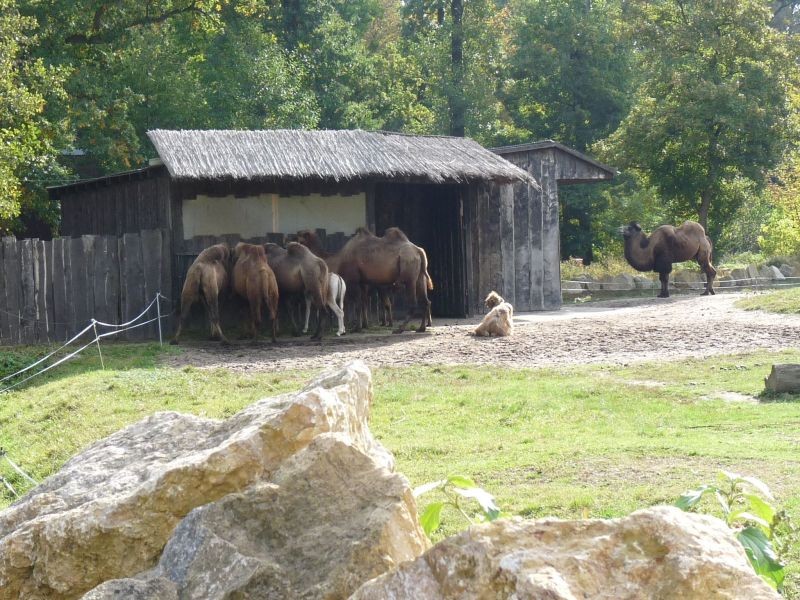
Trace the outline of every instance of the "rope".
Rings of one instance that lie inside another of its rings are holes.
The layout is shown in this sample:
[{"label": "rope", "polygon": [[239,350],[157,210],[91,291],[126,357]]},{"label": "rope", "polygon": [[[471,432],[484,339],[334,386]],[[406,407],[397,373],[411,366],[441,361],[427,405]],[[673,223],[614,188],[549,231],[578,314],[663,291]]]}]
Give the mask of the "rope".
[{"label": "rope", "polygon": [[[169,318],[169,315],[160,315],[155,318],[137,323],[163,296],[158,292],[154,298],[138,316],[124,323],[117,324],[107,323],[92,319],[89,325],[57,349],[40,359],[13,374],[3,377],[0,382],[6,381],[22,374],[38,366],[77,340],[92,328],[94,333],[93,339],[76,350],[30,375],[0,390],[0,394],[11,390],[36,377],[45,373],[53,368],[62,364],[76,356],[91,345],[96,344],[102,361],[99,340],[144,326],[162,319]],[[112,331],[97,334],[97,326],[112,328]]]}]

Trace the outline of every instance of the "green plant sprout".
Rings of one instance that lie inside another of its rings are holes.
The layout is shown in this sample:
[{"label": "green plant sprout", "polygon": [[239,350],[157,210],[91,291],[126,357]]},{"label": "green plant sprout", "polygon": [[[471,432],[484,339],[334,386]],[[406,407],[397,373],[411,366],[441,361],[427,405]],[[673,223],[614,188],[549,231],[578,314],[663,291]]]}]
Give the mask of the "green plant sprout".
[{"label": "green plant sprout", "polygon": [[674,504],[683,510],[692,510],[706,495],[713,494],[722,510],[727,524],[735,533],[756,573],[778,591],[782,588],[785,575],[784,566],[780,561],[777,549],[786,548],[786,537],[795,535],[797,531],[784,511],[778,511],[772,503],[774,499],[767,485],[757,478],[744,476],[722,470],[718,476],[718,485],[704,485],[686,492]]},{"label": "green plant sprout", "polygon": [[[413,494],[415,498],[435,490],[440,490],[447,500],[430,503],[420,516],[420,522],[426,534],[429,536],[440,527],[442,509],[447,505],[451,506],[458,510],[471,525],[484,520],[493,521],[500,517],[501,513],[492,495],[476,485],[475,481],[463,476],[453,475],[445,479],[428,483],[414,489]],[[470,517],[464,509],[463,501],[474,500],[479,504],[481,511],[476,518]]]}]

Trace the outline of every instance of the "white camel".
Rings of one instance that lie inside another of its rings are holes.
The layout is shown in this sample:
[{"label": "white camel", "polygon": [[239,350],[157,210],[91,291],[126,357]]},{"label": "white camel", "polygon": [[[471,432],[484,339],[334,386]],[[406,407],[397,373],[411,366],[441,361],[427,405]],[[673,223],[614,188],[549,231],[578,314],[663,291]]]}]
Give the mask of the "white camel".
[{"label": "white camel", "polygon": [[[338,321],[338,327],[337,336],[345,335],[344,314],[344,299],[346,291],[346,285],[343,279],[337,273],[329,272],[328,298],[326,300],[326,304],[336,316]],[[305,326],[303,333],[308,332],[311,308],[311,302],[309,298],[306,298],[306,307]]]}]

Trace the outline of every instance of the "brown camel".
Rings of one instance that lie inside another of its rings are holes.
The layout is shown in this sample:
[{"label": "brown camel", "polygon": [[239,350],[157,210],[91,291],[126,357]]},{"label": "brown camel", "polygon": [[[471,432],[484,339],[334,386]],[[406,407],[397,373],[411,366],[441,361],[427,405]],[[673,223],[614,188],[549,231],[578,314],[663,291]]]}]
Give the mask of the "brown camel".
[{"label": "brown camel", "polygon": [[[317,310],[325,308],[328,296],[329,272],[326,262],[314,254],[304,245],[294,242],[290,242],[285,249],[274,243],[268,243],[263,246],[275,275],[281,296],[287,298],[293,295],[301,295],[313,305]],[[324,326],[322,316],[318,321],[317,328],[312,338],[317,340],[321,339]],[[288,307],[293,326],[297,332],[293,311]],[[322,310],[321,315],[327,315],[326,311]]]},{"label": "brown camel", "polygon": [[[430,304],[426,293],[433,282],[427,272],[427,257],[421,249],[410,242],[403,232],[397,228],[389,228],[383,237],[377,237],[365,228],[359,228],[338,254],[324,258],[329,268],[342,277],[353,292],[358,318],[356,330],[366,326],[365,294],[367,286],[387,288],[397,284],[403,286],[407,296],[408,310],[405,320],[393,333],[402,333],[416,310],[420,310],[422,320],[417,332],[425,332]],[[315,232],[305,230],[298,232],[298,241],[308,247],[316,254],[325,257],[324,251]]]},{"label": "brown camel", "polygon": [[210,322],[212,339],[217,338],[224,343],[229,343],[220,326],[219,295],[228,288],[229,282],[230,261],[231,257],[229,248],[223,244],[216,244],[202,251],[189,268],[181,293],[180,316],[177,331],[170,343],[177,344],[183,328],[193,305],[198,301],[202,301],[208,314]]},{"label": "brown camel", "polygon": [[714,295],[713,284],[716,272],[712,264],[712,244],[699,222],[687,221],[677,228],[670,225],[663,225],[654,230],[649,237],[643,233],[641,226],[634,222],[619,229],[624,238],[624,254],[628,263],[638,271],[658,271],[662,289],[657,297],[664,298],[669,297],[668,284],[669,275],[672,270],[672,264],[689,260],[696,260],[706,275],[707,280],[703,295]]},{"label": "brown camel", "polygon": [[257,339],[262,317],[262,301],[270,313],[271,324],[271,339],[275,343],[277,331],[277,315],[279,296],[278,286],[273,272],[269,265],[263,246],[239,242],[233,250],[233,288],[235,293],[248,301],[250,312],[250,327],[253,340]]}]

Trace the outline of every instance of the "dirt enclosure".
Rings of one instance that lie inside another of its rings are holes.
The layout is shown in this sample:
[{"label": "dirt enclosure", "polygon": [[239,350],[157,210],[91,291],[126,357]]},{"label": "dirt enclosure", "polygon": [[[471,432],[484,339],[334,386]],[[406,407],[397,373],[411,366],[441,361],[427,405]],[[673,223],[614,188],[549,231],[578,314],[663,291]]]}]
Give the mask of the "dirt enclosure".
[{"label": "dirt enclosure", "polygon": [[227,348],[212,342],[185,344],[181,353],[167,357],[164,362],[173,366],[222,367],[238,370],[278,371],[292,369],[314,369],[337,366],[355,359],[361,359],[371,366],[409,366],[417,364],[459,365],[464,364],[516,367],[539,367],[599,363],[621,364],[738,353],[760,349],[777,350],[800,345],[800,315],[782,315],[736,309],[733,304],[745,293],[727,293],[714,296],[680,296],[667,299],[643,298],[568,305],[558,312],[516,314],[514,336],[509,338],[476,338],[470,334],[480,319],[434,321],[434,327],[424,334],[409,332],[394,336],[387,330],[376,333],[348,334],[341,338],[327,336],[321,344],[308,342],[307,338],[281,339],[277,344],[241,342]]}]

